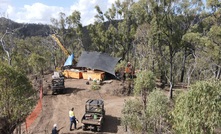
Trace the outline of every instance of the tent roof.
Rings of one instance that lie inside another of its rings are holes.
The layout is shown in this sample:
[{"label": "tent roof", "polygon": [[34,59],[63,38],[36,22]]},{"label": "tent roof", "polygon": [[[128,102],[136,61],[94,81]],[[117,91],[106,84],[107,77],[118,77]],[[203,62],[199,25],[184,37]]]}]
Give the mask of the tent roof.
[{"label": "tent roof", "polygon": [[112,57],[105,53],[96,52],[94,51],[95,52],[90,52],[84,51],[79,58],[79,62],[77,63],[77,67],[86,67],[91,69],[95,69],[110,73],[111,74],[115,76],[115,70],[114,70],[117,63],[120,59],[121,58],[118,58]]}]

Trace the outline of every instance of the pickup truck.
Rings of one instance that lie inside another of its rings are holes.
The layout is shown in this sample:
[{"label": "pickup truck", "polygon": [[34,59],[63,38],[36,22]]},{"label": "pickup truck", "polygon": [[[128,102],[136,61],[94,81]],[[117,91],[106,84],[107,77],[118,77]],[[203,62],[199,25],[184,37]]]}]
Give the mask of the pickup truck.
[{"label": "pickup truck", "polygon": [[89,130],[94,130],[99,132],[103,129],[102,128],[104,121],[105,112],[104,108],[104,104],[103,100],[91,99],[90,99],[86,101],[85,109],[85,113],[82,118],[81,121],[82,125],[83,123],[82,129],[84,130],[91,129]]}]

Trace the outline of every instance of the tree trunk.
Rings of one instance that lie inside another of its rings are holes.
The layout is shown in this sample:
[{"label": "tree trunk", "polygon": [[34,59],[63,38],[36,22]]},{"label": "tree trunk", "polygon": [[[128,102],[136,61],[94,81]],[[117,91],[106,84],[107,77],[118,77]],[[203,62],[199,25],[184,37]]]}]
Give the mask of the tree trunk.
[{"label": "tree trunk", "polygon": [[[142,91],[142,96],[143,104],[143,108],[144,112],[142,113],[144,113],[143,118],[145,117],[146,111],[147,95],[147,91],[143,90]],[[145,134],[147,130],[147,124],[145,120],[143,120],[143,129],[142,134]]]},{"label": "tree trunk", "polygon": [[[170,57],[170,79],[169,77],[170,81],[170,99],[174,98],[173,97],[173,57],[171,52]],[[171,51],[171,50],[170,49],[170,51]]]},{"label": "tree trunk", "polygon": [[155,67],[154,69],[155,63],[153,59],[152,64],[152,72],[155,72]]},{"label": "tree trunk", "polygon": [[217,75],[217,79],[220,79],[221,73],[221,66],[219,69],[219,73]]},{"label": "tree trunk", "polygon": [[182,65],[181,73],[181,77],[180,82],[183,82],[184,78],[185,70],[186,56],[187,58],[186,53],[186,46],[185,48],[184,55]]},{"label": "tree trunk", "polygon": [[220,78],[221,71],[221,67],[218,67],[217,65],[217,69],[215,78],[218,79]]}]

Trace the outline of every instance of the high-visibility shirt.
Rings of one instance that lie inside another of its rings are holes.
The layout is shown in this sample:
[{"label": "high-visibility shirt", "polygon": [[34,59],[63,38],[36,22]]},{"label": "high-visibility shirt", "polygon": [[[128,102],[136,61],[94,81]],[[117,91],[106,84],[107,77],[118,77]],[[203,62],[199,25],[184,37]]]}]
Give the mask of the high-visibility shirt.
[{"label": "high-visibility shirt", "polygon": [[69,113],[69,117],[74,117],[74,112],[70,110]]}]

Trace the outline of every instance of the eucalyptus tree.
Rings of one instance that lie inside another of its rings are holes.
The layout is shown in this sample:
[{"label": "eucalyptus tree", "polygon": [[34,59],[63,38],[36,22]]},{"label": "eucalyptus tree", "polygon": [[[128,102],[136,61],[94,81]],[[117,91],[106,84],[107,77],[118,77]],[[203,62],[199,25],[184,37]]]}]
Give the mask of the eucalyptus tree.
[{"label": "eucalyptus tree", "polygon": [[210,11],[208,12],[199,12],[202,14],[198,14],[194,21],[195,21],[186,34],[183,38],[183,40],[193,49],[188,49],[192,51],[193,52],[190,52],[192,56],[187,58],[190,64],[186,67],[188,68],[187,75],[188,84],[190,84],[190,79],[192,74],[192,77],[194,73],[194,79],[192,80],[198,80],[209,79],[213,77],[217,79],[219,79],[220,75],[220,43],[220,39],[219,35],[221,31],[220,30],[220,22],[219,13],[220,15],[219,4],[215,2],[217,1],[207,1],[207,11]]},{"label": "eucalyptus tree", "polygon": [[[13,51],[12,60],[12,66],[20,70],[25,70],[25,72],[31,74],[29,73],[42,74],[46,69],[50,69],[51,60],[50,53],[50,52],[47,46],[48,45],[50,45],[45,42],[46,39],[39,37],[35,36],[37,37],[33,37],[22,39],[15,38],[14,40],[16,43],[15,50]],[[37,58],[38,57],[42,57],[44,59],[43,63],[39,63],[37,62],[39,61],[35,60],[36,63],[32,62],[29,62],[32,54],[35,54]],[[33,66],[38,65],[35,67]],[[36,69],[33,69],[34,68]],[[36,71],[33,71],[34,70]]]},{"label": "eucalyptus tree", "polygon": [[24,39],[15,38],[14,41],[16,42],[16,46],[15,47],[16,51],[13,52],[12,59],[12,66],[18,70],[22,70],[27,74],[31,73],[31,68],[28,64],[28,60],[29,56],[30,55],[32,51],[31,48],[34,48],[28,43],[30,42],[28,42]]},{"label": "eucalyptus tree", "polygon": [[134,35],[136,31],[137,26],[136,22],[136,18],[133,16],[132,7],[134,6],[135,2],[132,0],[124,0],[120,5],[121,7],[122,21],[118,23],[118,31],[119,41],[118,49],[120,50],[122,59],[124,59],[128,61],[130,61],[131,56],[130,55],[133,48],[133,44],[132,43],[134,39]]},{"label": "eucalyptus tree", "polygon": [[142,123],[147,120],[145,120],[142,115],[143,105],[142,107],[142,102],[138,99],[132,99],[134,100],[130,99],[132,100],[128,100],[124,102],[124,104],[123,108],[121,112],[122,114],[121,119],[121,123],[124,127],[125,125],[125,130],[128,131],[127,129],[128,129],[134,133],[142,133],[142,126],[143,128]]},{"label": "eucalyptus tree", "polygon": [[104,14],[101,10],[99,6],[97,6],[99,5],[95,6],[95,8],[97,12],[97,14],[95,16],[95,20],[94,24],[90,24],[89,27],[89,32],[90,32],[89,34],[92,41],[91,48],[91,49],[95,51],[106,52],[108,49],[107,39],[105,35],[106,27],[104,23],[105,21]]},{"label": "eucalyptus tree", "polygon": [[[68,33],[66,27],[67,29],[67,17],[65,13],[61,12],[60,11],[58,19],[52,18],[51,19],[52,25],[51,30],[52,28],[52,33],[48,33],[51,34],[56,34],[56,36],[60,42],[64,47],[65,48],[68,50],[69,45],[70,46],[67,42],[68,42]],[[65,62],[66,57],[68,56],[64,54],[64,53],[59,47],[57,43],[57,42],[52,39],[51,39],[54,44],[56,44],[50,47],[58,46],[56,47],[60,49],[57,49],[59,52],[56,56],[58,60],[59,61],[62,63],[55,66],[63,66],[61,65],[64,61]]]},{"label": "eucalyptus tree", "polygon": [[172,125],[170,123],[173,121],[169,120],[170,116],[170,112],[171,110],[169,104],[169,100],[167,96],[160,90],[159,89],[151,92],[148,97],[148,101],[146,111],[147,109],[146,115],[147,113],[146,118],[148,131],[146,132],[151,133],[170,133],[172,129],[170,126]]},{"label": "eucalyptus tree", "polygon": [[220,117],[221,107],[220,93],[221,89],[221,83],[218,81],[200,81],[192,85],[189,91],[183,93],[177,98],[175,103],[175,107],[172,113],[173,115],[173,123],[174,121],[173,127],[175,131],[175,133],[203,133],[201,134],[215,133],[216,129],[221,127]]},{"label": "eucalyptus tree", "polygon": [[107,23],[108,27],[105,33],[106,33],[107,43],[109,50],[108,48],[108,53],[110,53],[110,55],[117,56],[117,57],[121,56],[119,54],[118,45],[119,39],[117,25],[118,27],[118,23],[119,21],[117,19],[117,8],[115,4],[112,4],[112,7],[107,10],[104,14],[104,15],[107,20],[106,25]]},{"label": "eucalyptus tree", "polygon": [[152,71],[154,71],[154,70],[152,65],[155,54],[153,52],[152,45],[149,43],[150,35],[151,37],[150,30],[152,27],[149,22],[151,18],[150,19],[150,15],[147,12],[147,1],[141,0],[139,1],[131,4],[130,7],[129,11],[131,15],[130,20],[131,24],[129,29],[131,31],[129,36],[130,40],[131,41],[128,49],[129,51],[129,58],[127,53],[127,57],[134,63],[134,67],[138,67],[140,69],[149,69],[147,70],[153,69]]},{"label": "eucalyptus tree", "polygon": [[156,58],[155,57],[155,51],[153,51],[153,45],[148,44],[150,38],[152,38],[149,36],[153,36],[150,33],[151,25],[147,24],[149,23],[145,23],[139,26],[138,27],[136,31],[135,38],[134,43],[133,41],[133,45],[135,52],[135,56],[134,58],[138,60],[136,60],[138,65],[136,66],[140,69],[152,70],[154,73],[154,69],[153,68],[155,67],[154,63]]},{"label": "eucalyptus tree", "polygon": [[[150,92],[154,90],[156,85],[155,82],[155,77],[153,73],[153,72],[145,70],[141,71],[141,72],[137,74],[137,78],[135,80],[134,91],[135,95],[141,96],[142,100],[143,109],[143,113],[142,116],[146,116],[147,112],[146,114],[147,102],[147,96],[148,96]],[[144,120],[142,124],[143,124],[143,131],[145,132],[147,129],[147,122]]]},{"label": "eucalyptus tree", "polygon": [[95,21],[94,25],[89,25],[90,36],[92,41],[92,50],[100,51],[102,52],[106,52],[116,56],[121,57],[124,59],[127,57],[127,61],[129,58],[129,54],[133,47],[132,46],[133,36],[137,27],[136,23],[134,23],[135,19],[131,10],[134,3],[133,0],[126,0],[122,2],[118,1],[111,5],[113,6],[106,11],[108,12],[103,13],[100,9],[99,5],[95,7],[97,14],[95,17],[96,21]]},{"label": "eucalyptus tree", "polygon": [[65,13],[61,12],[60,12],[58,16],[59,16],[58,19],[52,18],[51,17],[51,21],[53,25],[52,29],[53,27],[54,29],[53,30],[55,31],[52,31],[60,35],[61,36],[62,36],[63,41],[65,41],[66,29],[67,25],[66,21],[66,17],[67,17]]},{"label": "eucalyptus tree", "polygon": [[[11,59],[12,49],[14,48],[14,44],[12,40],[12,36],[13,32],[12,32],[8,29],[6,29],[5,33],[1,36],[0,40],[2,48],[4,51],[6,55],[6,58],[4,55],[3,58],[5,60],[7,60],[9,65],[11,65]],[[5,37],[7,37],[8,35],[7,41],[5,41]]]},{"label": "eucalyptus tree", "polygon": [[[61,12],[58,19],[52,18],[51,19],[55,33],[57,36],[57,37],[61,43],[70,53],[74,53],[77,55],[79,55],[82,50],[86,48],[85,47],[83,44],[83,31],[82,33],[83,28],[81,22],[80,23],[81,16],[79,15],[81,15],[79,11],[73,11],[71,15],[67,16],[66,15],[66,14]],[[66,56],[60,54],[63,54],[63,52],[56,56],[59,57],[60,57],[59,60],[64,62]]]},{"label": "eucalyptus tree", "polygon": [[[65,13],[61,12],[59,13],[59,17],[58,19],[52,18],[51,19],[52,25],[51,30],[52,28],[52,33],[48,33],[51,34],[56,34],[56,36],[60,42],[64,47],[65,48],[67,49],[69,46],[70,45],[66,42],[68,41],[67,39],[69,32],[68,34],[66,27],[67,29],[67,17]],[[58,55],[55,55],[58,57],[58,61],[62,61],[64,62],[66,57],[67,57],[62,51],[61,49],[57,49],[61,51],[60,52]],[[56,44],[58,43],[52,39],[51,40]],[[59,65],[61,64],[57,65],[57,66],[61,66]],[[59,48],[58,44],[57,47]]]},{"label": "eucalyptus tree", "polygon": [[4,122],[1,127],[0,133],[8,134],[12,134],[17,125],[25,120],[26,117],[32,109],[35,104],[36,100],[36,91],[33,89],[31,84],[27,77],[22,73],[17,71],[12,67],[2,62],[0,64],[0,93],[1,91],[0,98],[0,109],[1,107],[0,116],[1,121],[3,120]]},{"label": "eucalyptus tree", "polygon": [[67,26],[68,35],[68,39],[69,39],[68,43],[70,44],[70,48],[75,55],[78,56],[80,55],[81,51],[86,50],[87,48],[87,46],[83,44],[83,27],[80,21],[81,21],[81,15],[79,11],[73,11],[71,15],[67,17],[67,21],[68,27]]},{"label": "eucalyptus tree", "polygon": [[[179,2],[179,6],[177,9],[177,11],[178,15],[183,16],[182,18],[182,22],[184,23],[180,23],[183,30],[184,35],[181,36],[185,36],[185,34],[188,34],[191,30],[191,28],[198,24],[201,20],[200,18],[202,17],[201,15],[203,12],[205,8],[205,4],[204,6],[203,1],[200,0],[198,1],[181,1]],[[180,57],[177,57],[181,59],[179,60],[182,61],[180,68],[181,68],[180,76],[180,82],[184,82],[184,79],[186,71],[186,66],[187,58],[193,54],[194,52],[194,46],[184,40],[184,41],[181,42],[183,46],[182,45],[182,50],[177,54],[180,54]]]},{"label": "eucalyptus tree", "polygon": [[208,13],[211,15],[206,18],[207,23],[210,27],[209,28],[207,32],[206,30],[206,37],[208,38],[208,42],[204,45],[206,45],[206,50],[210,59],[210,66],[209,71],[210,69],[212,73],[214,77],[214,78],[219,79],[221,74],[221,39],[220,35],[221,31],[221,18],[220,20],[221,14],[221,1],[219,0],[208,0],[207,2],[207,6],[210,10],[212,12]]},{"label": "eucalyptus tree", "polygon": [[[188,32],[183,36],[183,42],[184,40],[188,45],[192,47],[192,49],[189,49],[190,53],[191,54],[187,57],[186,57],[188,62],[186,65],[186,72],[187,82],[188,86],[192,83],[198,80],[200,80],[201,72],[201,71],[205,70],[202,68],[208,68],[205,66],[209,65],[206,63],[208,62],[206,57],[203,56],[206,55],[205,50],[204,52],[205,46],[205,42],[208,40],[204,38],[203,37],[202,32],[201,34],[199,28],[196,24],[194,27],[190,28]],[[193,74],[194,76],[192,80],[192,78]],[[193,32],[196,31],[198,32]]]},{"label": "eucalyptus tree", "polygon": [[32,53],[29,58],[28,60],[29,66],[31,66],[33,70],[33,73],[39,73],[39,71],[41,75],[43,75],[43,71],[46,66],[46,62],[47,63],[45,58],[44,57],[34,53]]},{"label": "eucalyptus tree", "polygon": [[114,21],[116,18],[117,9],[115,5],[113,3],[111,7],[112,8],[110,8],[104,13],[105,19],[106,17],[109,23],[110,24],[115,25]]},{"label": "eucalyptus tree", "polygon": [[[122,113],[121,120],[121,124],[125,127],[126,131],[129,131],[133,133],[170,133],[171,130],[169,118],[169,100],[167,96],[162,92],[159,90],[154,90],[153,92],[152,90],[148,96],[148,101],[145,113],[144,108],[142,104],[142,101],[138,98],[126,100],[124,104],[123,108],[121,112]],[[146,131],[144,128],[144,123],[146,126]]]},{"label": "eucalyptus tree", "polygon": [[[149,39],[151,44],[155,45],[155,53],[158,54],[158,62],[159,68],[161,75],[161,79],[165,79],[166,78],[170,85],[170,98],[174,97],[173,96],[173,88],[174,84],[176,81],[175,76],[177,72],[177,68],[181,68],[177,65],[181,64],[180,59],[178,55],[179,54],[184,50],[182,49],[186,47],[182,39],[184,35],[185,35],[194,19],[196,19],[191,16],[195,13],[199,13],[200,9],[196,9],[198,8],[202,8],[197,6],[196,5],[200,5],[203,1],[192,1],[192,3],[188,2],[190,1],[184,1],[182,4],[182,1],[149,1],[148,6],[148,10],[152,17],[150,23],[151,27],[152,25],[151,31],[152,37]],[[182,66],[183,70],[185,70],[185,58]],[[191,5],[195,5],[196,6],[192,7],[191,6]],[[183,55],[186,57],[187,53]],[[183,75],[182,78],[183,80]]]},{"label": "eucalyptus tree", "polygon": [[105,18],[106,18],[107,22],[105,22],[108,27],[106,30],[105,35],[106,39],[107,37],[107,42],[109,49],[110,50],[108,50],[111,55],[119,57],[125,57],[122,54],[122,53],[124,50],[122,46],[123,45],[123,41],[122,39],[123,35],[122,32],[120,32],[123,27],[121,26],[119,26],[124,19],[124,15],[123,10],[124,9],[123,2],[122,2],[118,0],[114,3],[113,2],[112,7],[107,10],[104,14]]},{"label": "eucalyptus tree", "polygon": [[174,2],[168,2],[166,6],[164,8],[165,13],[165,17],[162,18],[163,20],[161,24],[161,40],[160,38],[161,41],[159,45],[159,51],[161,55],[164,58],[162,58],[166,63],[164,64],[169,64],[169,71],[167,80],[169,81],[170,87],[170,96],[171,100],[173,96],[173,88],[175,80],[174,79],[174,71],[175,67],[174,62],[176,54],[181,50],[182,46],[182,37],[184,33],[182,26],[179,24],[182,24],[182,19],[185,17],[181,16],[177,16],[175,12],[176,8],[176,6],[172,6],[176,3]]}]

